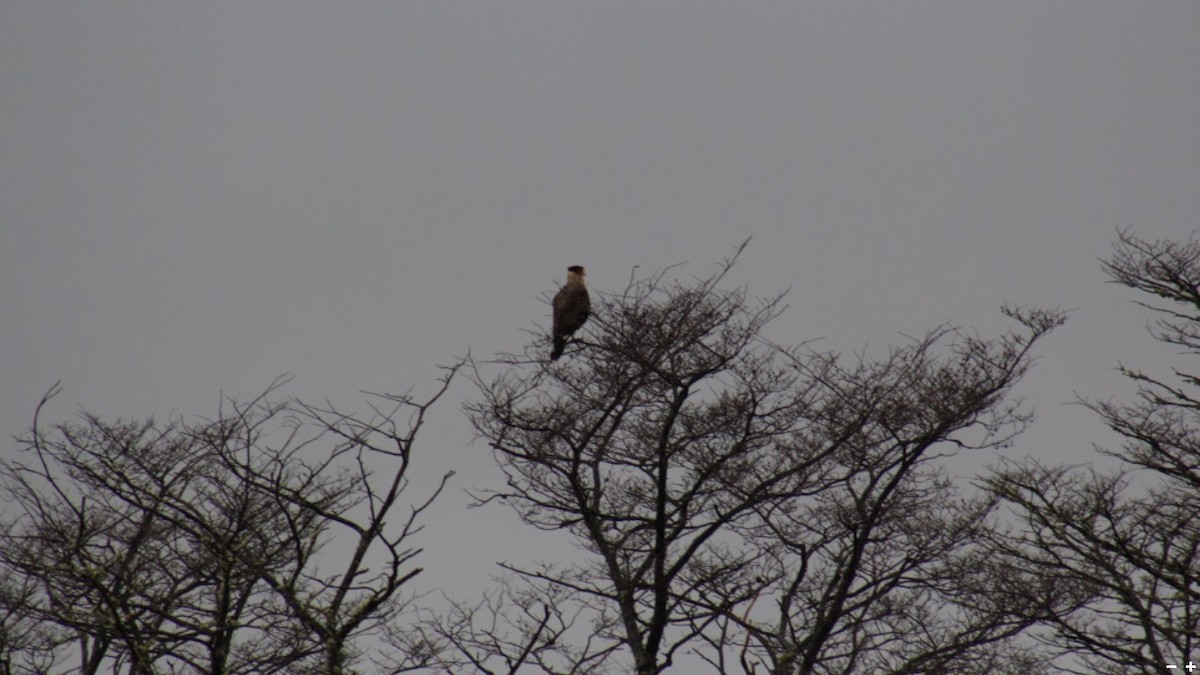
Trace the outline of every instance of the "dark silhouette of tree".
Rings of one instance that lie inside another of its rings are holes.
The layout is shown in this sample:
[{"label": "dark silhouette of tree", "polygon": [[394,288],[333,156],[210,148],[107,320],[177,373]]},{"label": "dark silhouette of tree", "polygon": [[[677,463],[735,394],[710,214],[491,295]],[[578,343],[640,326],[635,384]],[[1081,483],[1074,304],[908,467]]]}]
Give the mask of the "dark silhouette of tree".
[{"label": "dark silhouette of tree", "polygon": [[34,598],[39,594],[35,580],[19,577],[6,577],[0,580],[0,673],[49,673],[55,661],[55,652],[62,639],[62,632],[57,630],[55,626],[42,623],[31,610]]},{"label": "dark silhouette of tree", "polygon": [[994,501],[982,496],[964,497],[938,462],[959,451],[1004,447],[1031,418],[1006,396],[1030,365],[1029,352],[1036,341],[1062,321],[1059,312],[1009,312],[1024,329],[990,341],[950,328],[940,328],[893,350],[883,359],[855,358],[847,365],[841,355],[798,352],[786,354],[803,414],[789,434],[773,443],[782,464],[754,463],[759,472],[748,485],[758,488],[780,472],[803,466],[803,479],[788,493],[760,501],[737,529],[759,555],[754,575],[762,581],[754,610],[726,616],[730,626],[713,639],[710,662],[722,672],[729,672],[720,647],[741,631],[749,638],[737,662],[746,671],[790,675],[797,673],[843,673],[1034,672],[1037,659],[1011,640],[1032,623],[1014,613],[993,590],[1000,585],[1029,582],[1015,569],[994,563],[981,546],[981,535],[989,529]]},{"label": "dark silhouette of tree", "polygon": [[[335,675],[346,673],[359,654],[360,637],[397,635],[394,625],[411,598],[401,593],[423,569],[412,565],[422,549],[412,547],[413,536],[422,530],[419,520],[453,475],[447,472],[419,503],[400,500],[408,487],[414,447],[428,410],[446,391],[459,366],[448,367],[438,392],[423,402],[406,395],[374,395],[373,416],[366,418],[339,411],[331,405],[318,407],[298,402],[292,407],[300,419],[316,429],[318,436],[287,450],[268,450],[268,471],[247,472],[246,480],[272,499],[287,516],[288,531],[301,532],[311,522],[317,523],[323,537],[295,538],[290,556],[284,566],[255,565],[263,580],[272,589],[319,656],[317,672]],[[395,673],[423,668],[437,661],[424,642],[409,640],[406,652],[371,656],[374,668]],[[336,445],[314,462],[302,457],[305,445],[331,437]],[[347,554],[343,562],[323,551],[324,545],[336,542]],[[376,473],[375,465],[384,465],[388,470]],[[315,496],[311,486],[322,486]]]},{"label": "dark silhouette of tree", "polygon": [[[204,429],[186,429],[180,424],[122,421],[107,423],[85,412],[78,423],[64,423],[45,430],[36,419],[22,457],[0,464],[0,478],[21,512],[7,526],[0,553],[8,577],[37,592],[26,594],[14,608],[56,630],[61,645],[77,644],[79,672],[95,673],[109,667],[136,673],[153,673],[154,663],[175,653],[181,661],[194,662],[206,650],[208,670],[224,673],[229,666],[230,635],[220,627],[236,624],[255,596],[252,584],[243,584],[230,566],[225,546],[213,546],[204,530],[239,530],[237,511],[212,490],[225,484],[212,458],[195,439]],[[58,391],[54,387],[38,406],[38,414]]]},{"label": "dark silhouette of tree", "polygon": [[[78,672],[342,673],[361,652],[361,638],[379,632],[405,609],[404,588],[421,569],[411,564],[419,551],[410,545],[420,515],[440,491],[448,475],[415,505],[402,500],[416,437],[428,409],[445,391],[458,367],[450,368],[435,396],[421,403],[407,396],[377,395],[372,418],[362,418],[299,402],[271,403],[278,381],[249,403],[226,397],[215,420],[157,422],[106,421],[84,412],[77,421],[45,426],[40,422],[45,406],[60,389],[56,386],[44,398],[18,457],[0,463],[0,477],[13,505],[0,538],[0,569],[4,576],[0,653],[20,671],[43,672],[68,658]],[[397,670],[426,665],[430,654],[416,652],[394,657]],[[316,558],[333,543],[347,546],[348,556]]]},{"label": "dark silhouette of tree", "polygon": [[[1183,665],[1200,654],[1200,400],[1197,376],[1178,369],[1163,379],[1122,365],[1119,370],[1140,388],[1134,402],[1084,401],[1124,441],[1119,448],[1100,450],[1125,465],[1121,471],[1105,473],[1089,468],[1045,466],[1034,461],[1007,466],[988,479],[991,490],[1011,504],[1024,523],[996,541],[998,555],[1047,579],[1070,600],[1057,607],[1046,607],[1018,594],[1013,603],[1036,610],[1050,631],[1043,638],[1063,655],[1061,671],[1083,673],[1161,672],[1167,664]],[[1154,338],[1193,354],[1200,353],[1200,242],[1144,241],[1128,231],[1120,231],[1112,256],[1103,266],[1112,281],[1155,297],[1166,304],[1140,302],[1160,316],[1151,329]]]},{"label": "dark silhouette of tree", "polygon": [[[443,596],[448,609],[427,613],[420,630],[420,639],[433,647],[424,648],[437,653],[440,670],[452,672],[477,672],[485,675],[516,674],[524,667],[527,671],[553,673],[593,673],[609,654],[604,650],[593,650],[594,638],[589,638],[580,623],[584,611],[568,602],[569,591],[559,588],[531,590],[506,576],[499,578],[497,591],[484,593],[480,601],[464,602]],[[572,645],[570,638],[579,637],[580,645]]]},{"label": "dark silhouette of tree", "polygon": [[[579,560],[529,564],[503,563],[511,578],[504,607],[465,608],[434,631],[468,656],[461,661],[483,672],[515,672],[526,663],[554,673],[664,672],[687,650],[707,660],[717,672],[824,673],[866,672],[949,673],[961,664],[1020,667],[1026,656],[1011,638],[1030,623],[1001,605],[994,586],[1018,581],[1011,570],[989,563],[977,545],[993,502],[961,497],[936,464],[958,450],[1003,446],[1029,419],[1007,395],[1029,366],[1031,346],[1063,320],[1059,312],[1008,310],[1022,330],[990,340],[951,328],[940,328],[880,359],[854,358],[769,344],[763,330],[781,312],[781,296],[759,300],[721,286],[737,254],[710,276],[690,283],[667,281],[666,271],[631,281],[622,293],[600,296],[576,350],[554,366],[544,363],[545,338],[497,360],[506,370],[488,378],[478,363],[472,372],[481,396],[466,408],[479,435],[489,443],[506,478],[506,487],[479,495],[479,502],[504,502],[532,527],[569,536],[582,552]],[[503,639],[495,640],[496,617],[510,616]]]}]

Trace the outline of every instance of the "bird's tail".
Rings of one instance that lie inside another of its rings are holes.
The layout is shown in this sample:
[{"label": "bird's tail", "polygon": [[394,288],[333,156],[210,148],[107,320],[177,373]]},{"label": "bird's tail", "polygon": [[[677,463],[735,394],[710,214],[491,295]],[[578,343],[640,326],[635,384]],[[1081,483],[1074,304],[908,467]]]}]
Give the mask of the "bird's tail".
[{"label": "bird's tail", "polygon": [[563,353],[566,343],[566,338],[563,336],[555,336],[553,340],[553,348],[550,356],[550,360],[553,361],[557,360]]}]

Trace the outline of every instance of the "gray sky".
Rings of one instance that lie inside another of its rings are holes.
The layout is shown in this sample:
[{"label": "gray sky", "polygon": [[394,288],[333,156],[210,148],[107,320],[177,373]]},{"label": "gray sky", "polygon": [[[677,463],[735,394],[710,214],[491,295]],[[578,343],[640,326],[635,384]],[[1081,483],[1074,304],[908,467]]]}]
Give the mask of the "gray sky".
[{"label": "gray sky", "polygon": [[[1071,401],[1075,392],[1102,397],[1129,391],[1110,371],[1118,360],[1149,369],[1167,365],[1143,330],[1147,316],[1098,269],[1119,227],[1130,226],[1145,237],[1189,237],[1200,213],[1200,2],[576,3],[55,2],[6,0],[0,7],[0,434],[22,432],[40,395],[57,379],[66,385],[50,416],[62,420],[82,406],[107,417],[214,413],[219,391],[252,395],[282,372],[297,375],[287,393],[355,405],[357,390],[431,392],[438,362],[520,348],[527,330],[549,322],[543,295],[555,289],[569,264],[586,264],[593,291],[619,290],[635,264],[646,270],[690,260],[682,275],[701,274],[749,235],[754,238],[732,280],[765,295],[790,286],[789,311],[770,328],[773,339],[848,351],[881,347],[949,320],[994,333],[1001,302],[1076,308],[1069,324],[1051,338],[1021,392],[1039,407],[1039,423],[1010,454],[1085,462],[1104,431]],[[472,439],[457,405],[471,390],[462,382],[435,415],[424,444],[424,471],[460,470],[427,543],[430,578],[480,585],[493,557],[521,556],[528,542],[500,509],[462,511],[462,488],[494,479],[489,450]]]}]

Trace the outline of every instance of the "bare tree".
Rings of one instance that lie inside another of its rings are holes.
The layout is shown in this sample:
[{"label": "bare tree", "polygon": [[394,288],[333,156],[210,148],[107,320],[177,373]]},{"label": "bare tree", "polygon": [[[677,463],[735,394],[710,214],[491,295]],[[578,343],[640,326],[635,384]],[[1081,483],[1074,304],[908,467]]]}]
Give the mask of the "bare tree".
[{"label": "bare tree", "polygon": [[[787,362],[796,374],[803,414],[789,435],[774,444],[786,468],[803,466],[803,480],[788,494],[759,502],[741,528],[761,557],[754,573],[762,581],[754,611],[727,615],[735,629],[720,636],[744,632],[748,640],[737,662],[743,669],[785,675],[804,673],[848,673],[1027,672],[1035,660],[1009,640],[1031,624],[1013,613],[992,589],[1019,581],[1016,570],[994,564],[980,546],[995,500],[966,496],[945,474],[938,462],[956,452],[1004,446],[1031,418],[1006,394],[1028,369],[1032,345],[1063,320],[1059,312],[1007,310],[1023,329],[991,341],[949,328],[938,329],[875,360],[859,357],[846,366],[839,354],[787,353]],[[727,673],[719,641],[714,643],[712,664]],[[779,468],[767,467],[750,485],[767,483]]]},{"label": "bare tree", "polygon": [[56,661],[57,647],[65,641],[67,635],[57,626],[43,622],[36,611],[36,599],[39,593],[35,580],[22,577],[6,577],[0,581],[0,672],[8,674],[17,673],[46,673],[52,670]]},{"label": "bare tree", "polygon": [[[25,456],[0,464],[0,475],[12,500],[20,507],[15,521],[7,525],[0,556],[7,573],[27,589],[36,588],[21,599],[25,610],[46,625],[56,626],[63,639],[79,645],[77,670],[93,674],[108,666],[136,673],[153,672],[155,662],[176,655],[184,661],[196,657],[191,648],[205,639],[186,627],[188,614],[204,614],[201,625],[216,625],[237,619],[205,601],[214,597],[218,563],[201,542],[170,522],[177,516],[171,505],[181,503],[201,511],[213,506],[194,489],[212,475],[210,459],[179,424],[123,421],[108,423],[85,413],[81,423],[63,423],[47,429],[35,418],[34,430],[24,440]],[[220,645],[212,643],[206,670],[223,672],[225,664]],[[39,417],[46,403],[59,391],[55,386],[38,406]],[[250,592],[248,588],[225,588],[231,596]]]},{"label": "bare tree", "polygon": [[[1075,600],[1041,617],[1050,630],[1045,639],[1060,651],[1063,671],[1085,673],[1159,672],[1169,663],[1181,667],[1200,652],[1200,453],[1200,400],[1197,375],[1177,370],[1167,379],[1122,366],[1119,370],[1140,388],[1135,402],[1085,401],[1124,441],[1120,448],[1100,451],[1123,462],[1125,469],[1108,474],[1084,467],[1050,467],[1031,462],[1004,467],[988,480],[993,490],[1011,504],[1025,523],[999,540],[997,550],[1008,559],[1056,580],[1056,586]],[[1200,354],[1200,242],[1148,241],[1122,230],[1104,269],[1113,281],[1166,301],[1168,305],[1141,302],[1160,316],[1151,329],[1155,339]]]},{"label": "bare tree", "polygon": [[[421,402],[408,395],[373,394],[372,417],[361,417],[339,411],[333,405],[316,406],[300,403],[294,406],[298,419],[317,429],[317,436],[297,446],[266,450],[266,470],[238,467],[243,479],[268,496],[285,517],[289,531],[303,533],[310,523],[317,523],[321,537],[293,537],[291,554],[280,567],[255,561],[255,568],[281,601],[320,657],[315,671],[333,675],[345,673],[359,656],[356,646],[362,636],[383,636],[405,609],[411,597],[403,594],[422,569],[412,564],[421,552],[411,541],[421,529],[418,520],[438,496],[453,473],[446,474],[418,503],[400,499],[408,488],[416,440],[431,406],[446,392],[460,365],[448,367],[437,392]],[[408,640],[408,653],[374,656],[375,667],[402,673],[437,662],[424,641]],[[307,444],[328,438],[335,439],[334,448],[314,461],[303,457]],[[341,559],[321,550],[332,541],[347,553]],[[377,473],[374,467],[381,464],[389,469]]]},{"label": "bare tree", "polygon": [[[608,652],[592,650],[594,640],[578,625],[582,610],[570,602],[568,589],[561,588],[540,589],[523,584],[509,576],[497,578],[497,590],[483,595],[477,602],[466,603],[443,595],[448,608],[436,613],[428,612],[420,630],[420,639],[432,646],[442,670],[452,672],[478,672],[484,675],[514,675],[524,668],[534,669],[538,672],[582,674],[601,671]],[[579,638],[580,646],[572,644],[574,638]]]},{"label": "bare tree", "polygon": [[[57,385],[43,400],[19,458],[0,463],[0,479],[16,506],[0,537],[0,564],[8,583],[0,597],[9,619],[3,624],[5,653],[41,673],[74,650],[77,671],[246,673],[295,672],[343,673],[359,652],[360,639],[395,619],[404,604],[401,592],[420,569],[410,565],[419,551],[410,545],[417,518],[439,492],[448,475],[421,502],[399,517],[415,439],[429,407],[444,393],[456,369],[451,367],[434,396],[420,403],[407,396],[380,396],[388,404],[366,420],[297,402],[271,403],[279,381],[248,403],[226,397],[215,420],[110,423],[83,412],[81,421],[45,426],[39,420]],[[347,559],[316,555],[332,541],[353,543]],[[424,664],[427,654],[405,654],[395,658],[408,666]]]},{"label": "bare tree", "polygon": [[[737,255],[694,283],[668,282],[666,271],[631,281],[622,293],[600,298],[578,348],[554,365],[544,363],[545,338],[497,361],[508,369],[488,379],[477,364],[473,374],[482,398],[466,407],[477,431],[492,446],[507,487],[479,495],[481,502],[506,502],[528,526],[569,535],[584,553],[581,561],[502,565],[527,585],[519,610],[534,618],[542,605],[582,612],[588,642],[563,651],[549,672],[600,673],[616,668],[645,675],[667,671],[686,650],[697,652],[720,672],[766,668],[775,673],[850,672],[882,662],[908,664],[890,672],[935,672],[954,658],[1006,658],[999,645],[1027,625],[991,601],[973,543],[990,504],[960,499],[936,467],[937,459],[960,448],[1001,446],[1027,419],[1005,396],[1029,366],[1029,348],[1063,320],[1059,312],[1011,312],[1024,330],[991,341],[943,328],[883,359],[845,367],[838,356],[769,344],[762,331],[781,311],[781,296],[756,301],[720,286]],[[516,645],[540,655],[539,624],[529,620],[525,634],[493,650],[511,664]],[[942,619],[931,612],[953,602],[956,616]],[[573,635],[555,631],[555,646]]]}]

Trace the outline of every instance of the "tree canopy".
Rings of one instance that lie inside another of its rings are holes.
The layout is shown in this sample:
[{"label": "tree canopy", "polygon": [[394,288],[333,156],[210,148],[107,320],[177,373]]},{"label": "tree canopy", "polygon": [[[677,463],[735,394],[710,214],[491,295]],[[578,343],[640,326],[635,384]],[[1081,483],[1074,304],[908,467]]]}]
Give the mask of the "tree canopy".
[{"label": "tree canopy", "polygon": [[[456,361],[430,396],[370,395],[367,415],[282,397],[283,380],[247,402],[227,397],[212,418],[110,421],[85,412],[70,421],[46,421],[53,387],[0,475],[7,503],[0,526],[0,670],[7,673],[498,673],[651,674],[700,668],[719,674],[1117,673],[1157,670],[1195,658],[1200,635],[1200,376],[1181,368],[1160,376],[1123,364],[1120,371],[1139,388],[1133,401],[1081,398],[1120,441],[1097,449],[1121,464],[1114,472],[1009,457],[977,477],[953,477],[945,467],[951,456],[1010,448],[1034,418],[1016,392],[1042,340],[1066,320],[1061,310],[1004,307],[1012,328],[995,336],[944,324],[876,353],[846,354],[780,339],[773,332],[785,296],[754,297],[727,281],[744,245],[707,275],[680,281],[677,267],[631,278],[622,290],[593,293],[590,318],[555,362],[547,358],[552,337],[537,331],[520,351]],[[502,480],[469,489],[477,507],[510,509],[523,526],[572,543],[576,554],[549,560],[503,558],[494,587],[479,597],[415,594],[423,553],[416,537],[451,475],[415,486],[410,471],[428,412],[456,379],[470,381],[464,415],[493,456]],[[1200,352],[1200,243],[1145,240],[1122,230],[1102,269],[1158,316],[1151,335],[1189,355]]]}]

